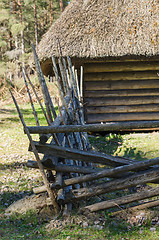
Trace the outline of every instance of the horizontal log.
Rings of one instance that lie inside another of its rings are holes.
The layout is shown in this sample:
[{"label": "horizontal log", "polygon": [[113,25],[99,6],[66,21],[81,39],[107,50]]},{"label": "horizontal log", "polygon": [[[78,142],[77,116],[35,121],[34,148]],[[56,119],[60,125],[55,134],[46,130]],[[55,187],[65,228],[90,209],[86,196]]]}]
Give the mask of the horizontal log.
[{"label": "horizontal log", "polygon": [[154,200],[140,204],[139,205],[128,208],[129,210],[134,211],[140,210],[153,207],[158,206],[159,206],[159,199],[155,200]]},{"label": "horizontal log", "polygon": [[[147,202],[142,203],[135,206],[130,207],[126,208],[127,211],[132,212],[134,212],[140,210],[149,208],[157,206],[159,206],[159,199],[155,200],[154,200]],[[125,211],[125,209],[121,210],[115,212],[112,212],[112,216],[116,215],[124,211]]]},{"label": "horizontal log", "polygon": [[92,132],[113,131],[117,131],[121,129],[129,130],[132,129],[143,129],[148,128],[146,129],[155,128],[159,128],[159,120],[157,121],[131,121],[127,122],[123,121],[119,122],[114,122],[102,124],[95,124],[75,125],[65,125],[57,127],[53,126],[41,126],[27,127],[29,131],[31,134],[52,133],[57,133],[80,132]]},{"label": "horizontal log", "polygon": [[[94,172],[94,173],[83,176],[81,176],[64,180],[61,187],[63,188],[67,187],[71,185],[80,184],[84,182],[90,182],[94,180],[98,180],[98,179],[106,177],[113,178],[118,178],[129,177],[134,174],[133,173],[129,171],[139,171],[140,169],[145,170],[143,169],[148,169],[148,167],[156,167],[159,162],[159,158],[154,158],[156,159],[145,160],[144,162],[142,161],[122,167],[118,167],[114,169],[108,169],[97,171]],[[46,192],[46,188],[44,184],[43,186],[38,187],[33,189],[34,193],[37,194],[44,192]],[[58,189],[60,188],[53,183],[51,186],[52,189]],[[152,183],[156,183],[156,181],[152,181]]]},{"label": "horizontal log", "polygon": [[89,63],[85,64],[84,71],[84,73],[101,72],[120,72],[127,71],[125,72],[132,71],[152,71],[159,70],[159,62],[157,61],[152,62],[148,62],[144,61],[146,62],[115,62],[97,63]]},{"label": "horizontal log", "polygon": [[[34,188],[33,187],[33,191],[36,195],[37,194],[43,193],[47,191],[45,185],[42,185],[42,186]],[[73,181],[74,183],[74,178],[71,178],[70,180],[72,179],[73,180],[71,185],[71,183],[70,181],[68,182],[67,182],[69,179],[68,180],[64,180],[63,183],[62,188],[65,188],[66,187],[74,184]],[[112,178],[120,178],[125,176],[125,177],[129,175],[131,175],[131,173],[125,173],[127,174],[120,175],[116,174],[118,175],[112,175],[111,179]],[[54,183],[52,185],[51,183],[51,188],[54,189],[59,189],[58,185],[57,187]]]},{"label": "horizontal log", "polygon": [[[33,188],[33,192],[36,194],[38,194],[43,193],[47,191],[45,185],[39,187]],[[72,179],[73,180],[71,184],[71,181],[68,182],[69,179],[68,179],[63,181],[62,189],[68,186],[73,185],[74,185],[74,178],[71,178],[70,180]],[[127,177],[129,174],[129,176],[133,174],[131,173],[123,173],[123,175],[117,174],[118,175],[114,175],[112,174],[111,178],[116,178],[114,179],[118,178]],[[57,190],[60,188],[53,183],[52,185],[51,183],[51,189],[55,189]]]},{"label": "horizontal log", "polygon": [[[142,170],[151,166],[155,165],[159,163],[159,158],[154,158],[156,159],[153,159],[142,161],[132,164],[124,166],[117,167],[113,169],[107,169],[97,172],[83,176],[81,176],[64,180],[61,187],[66,187],[70,185],[83,183],[84,182],[90,182],[94,180],[97,180],[101,178],[108,177],[112,177],[119,176],[119,174],[124,176],[124,174],[129,172],[132,171]],[[34,190],[35,193],[39,193],[39,191],[43,192],[47,191],[46,190],[45,186],[44,186]],[[154,170],[148,170],[144,173],[146,174],[151,171],[152,172],[155,174],[156,170],[154,167]],[[134,176],[130,172],[128,176],[125,176],[126,179],[129,180],[131,175]],[[56,184],[52,184],[51,188],[56,188],[58,187],[54,185]],[[135,176],[139,176],[140,173],[137,174],[139,175],[135,175]],[[141,175],[143,174],[141,171]],[[111,183],[114,184],[114,183],[115,182]]]},{"label": "horizontal log", "polygon": [[106,106],[100,107],[102,106],[91,107],[87,107],[85,108],[85,112],[86,114],[90,114],[107,113],[121,113],[138,112],[158,112],[159,110],[159,104],[144,104],[142,105],[133,105],[129,106],[125,105],[121,105],[117,106],[118,105],[112,106]]},{"label": "horizontal log", "polygon": [[155,79],[159,79],[158,71],[142,71],[136,72],[132,71],[134,72],[101,72],[85,73],[84,76],[84,81],[105,81],[109,80],[113,81],[114,80],[143,80],[148,79],[146,80]]},{"label": "horizontal log", "polygon": [[144,89],[155,88],[153,89],[159,88],[159,81],[157,80],[136,80],[128,81],[124,80],[126,81],[96,81],[84,82],[84,91],[101,90],[114,90],[131,89]]},{"label": "horizontal log", "polygon": [[159,168],[157,168],[153,170],[149,170],[131,175],[130,177],[126,177],[122,179],[118,179],[114,180],[104,183],[92,186],[86,188],[82,188],[77,190],[72,190],[72,192],[70,196],[68,195],[66,199],[66,201],[70,201],[79,200],[84,198],[84,199],[97,195],[97,196],[103,194],[110,192],[136,186],[136,185],[141,184],[149,183],[154,181],[159,180]]},{"label": "horizontal log", "polygon": [[122,158],[123,157],[116,157],[112,156],[102,153],[98,153],[86,151],[75,149],[58,146],[55,145],[45,144],[44,145],[37,142],[34,142],[35,146],[39,153],[48,154],[66,159],[70,159],[87,162],[96,163],[100,163],[104,165],[115,166],[126,165],[132,163],[134,163],[134,160]]},{"label": "horizontal log", "polygon": [[84,93],[84,97],[87,98],[94,97],[92,98],[105,97],[113,97],[130,96],[159,96],[159,89],[154,89],[150,88],[152,89],[134,89],[122,90],[124,89],[118,90],[101,90],[85,91]]},{"label": "horizontal log", "polygon": [[105,106],[110,105],[108,106],[121,105],[134,105],[151,104],[159,104],[159,96],[131,96],[129,97],[108,97],[90,98],[85,98],[85,103],[86,107],[89,106]]},{"label": "horizontal log", "polygon": [[46,192],[46,188],[45,185],[42,185],[42,186],[34,188],[33,189],[34,194],[39,194],[45,192]]},{"label": "horizontal log", "polygon": [[[47,164],[46,162],[44,163],[43,164],[44,169],[57,171],[58,172],[71,173],[75,173],[88,174],[93,173],[97,171],[101,171],[101,169],[99,168],[95,168],[85,167],[72,165],[68,165],[64,164],[66,165],[59,164],[55,165],[53,163],[49,164],[51,163]],[[26,164],[27,167],[32,168],[38,168],[37,162],[35,161],[28,160],[28,162]]]},{"label": "horizontal log", "polygon": [[106,169],[99,172],[97,172],[83,176],[78,177],[65,180],[64,184],[67,186],[70,185],[78,183],[86,182],[101,179],[99,178],[109,177],[113,177],[116,175],[120,174],[120,175],[127,172],[132,171],[142,170],[146,168],[154,165],[159,164],[159,158],[153,158],[155,159],[151,159],[134,163],[124,166],[117,167],[112,169]]},{"label": "horizontal log", "polygon": [[[146,112],[148,113],[142,112],[144,113],[123,113],[101,114],[87,114],[86,119],[87,123],[95,123],[106,122],[123,121],[138,121],[136,120],[142,121],[146,120],[149,121],[158,120],[159,118],[159,112],[150,112],[152,113]],[[139,129],[136,124],[136,127],[132,129]],[[124,126],[120,129],[127,129]],[[149,127],[152,128],[152,126]]]},{"label": "horizontal log", "polygon": [[89,209],[92,212],[107,209],[130,203],[141,200],[151,197],[159,195],[159,187],[155,188],[151,188],[151,189],[139,192],[125,196],[115,199],[105,201],[98,203],[93,204],[85,207],[85,209]]}]

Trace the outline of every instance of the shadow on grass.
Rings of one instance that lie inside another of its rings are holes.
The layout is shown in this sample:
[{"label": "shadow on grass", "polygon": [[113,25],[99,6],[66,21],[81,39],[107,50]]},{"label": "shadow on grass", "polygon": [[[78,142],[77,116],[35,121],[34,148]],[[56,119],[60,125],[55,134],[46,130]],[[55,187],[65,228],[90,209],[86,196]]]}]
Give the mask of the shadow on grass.
[{"label": "shadow on grass", "polygon": [[27,191],[16,192],[7,190],[6,191],[7,187],[5,187],[5,190],[2,190],[1,194],[0,209],[4,210],[8,207],[14,202],[20,199],[21,199],[26,196],[31,194],[31,191],[30,193]]},{"label": "shadow on grass", "polygon": [[[17,111],[12,109],[0,109],[0,113],[5,114],[0,120],[1,127],[4,127],[9,125],[10,123],[10,121],[13,125],[19,122],[20,122]],[[25,109],[21,107],[20,106],[20,110],[23,115],[25,121],[27,125],[35,125],[35,119],[34,117],[32,108],[28,105],[28,107],[29,108]],[[39,106],[36,110],[36,112],[38,116],[39,121],[41,125],[46,125],[47,123],[43,113],[40,107]],[[55,107],[55,111],[57,112],[57,107]]]},{"label": "shadow on grass", "polygon": [[102,136],[96,136],[90,137],[90,143],[94,146],[97,151],[100,151],[110,155],[113,155],[117,153],[117,155],[121,154],[124,157],[137,160],[145,160],[148,158],[145,158],[144,153],[136,148],[137,147],[128,147],[124,145],[123,140],[124,140],[122,135],[118,134],[109,134],[104,137]]},{"label": "shadow on grass", "polygon": [[0,114],[16,114],[16,110],[10,109],[1,109],[0,107]]},{"label": "shadow on grass", "polygon": [[148,159],[144,157],[144,153],[142,151],[138,150],[136,149],[138,148],[132,147],[128,147],[124,146],[122,150],[123,154],[123,158],[124,157],[137,160],[144,160]]},{"label": "shadow on grass", "polygon": [[17,117],[8,117],[1,120],[2,125],[3,124],[8,124],[10,123],[7,123],[11,121],[15,123],[19,122],[19,118]]},{"label": "shadow on grass", "polygon": [[17,169],[18,167],[18,169],[26,167],[25,166],[25,164],[17,161],[18,162],[13,162],[9,164],[4,163],[0,163],[0,170],[4,170],[9,169],[9,170],[13,169]]}]

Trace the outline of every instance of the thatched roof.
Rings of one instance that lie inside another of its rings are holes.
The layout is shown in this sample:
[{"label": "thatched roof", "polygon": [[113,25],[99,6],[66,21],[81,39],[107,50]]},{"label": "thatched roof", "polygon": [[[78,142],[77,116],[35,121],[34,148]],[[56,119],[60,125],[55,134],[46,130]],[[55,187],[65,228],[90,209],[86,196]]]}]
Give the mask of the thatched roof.
[{"label": "thatched roof", "polygon": [[42,62],[46,59],[50,58],[53,55],[58,56],[57,45],[57,38],[59,38],[61,43],[63,55],[66,56],[82,58],[96,58],[126,56],[130,55],[137,56],[159,56],[159,0],[72,0],[60,17],[50,28],[46,34],[43,37],[38,47],[38,53]]}]

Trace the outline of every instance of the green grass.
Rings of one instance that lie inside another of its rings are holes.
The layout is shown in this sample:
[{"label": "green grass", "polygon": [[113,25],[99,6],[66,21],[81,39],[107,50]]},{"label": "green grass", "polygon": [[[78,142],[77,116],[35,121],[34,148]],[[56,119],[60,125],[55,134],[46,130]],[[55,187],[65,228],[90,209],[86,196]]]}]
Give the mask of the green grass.
[{"label": "green grass", "polygon": [[[20,119],[19,118],[15,107],[14,104],[9,104],[11,105],[6,105],[1,108],[0,109],[1,110],[0,117],[0,124],[1,128],[6,128],[8,125],[8,127],[15,126],[15,124],[19,124],[20,123]],[[20,109],[22,114],[24,115],[25,121],[27,126],[31,125],[35,125],[35,119],[33,113],[32,108],[31,108],[29,103],[24,104],[26,105],[20,105]],[[37,104],[35,104],[35,108],[37,113],[40,124],[41,125],[47,125],[47,123],[43,113],[39,105]],[[57,112],[57,107],[56,110]]]},{"label": "green grass", "polygon": [[[14,214],[10,216],[5,216],[4,213],[5,209],[13,202],[27,195],[32,194],[32,188],[41,185],[41,177],[38,170],[34,169],[29,169],[24,165],[28,159],[34,160],[34,155],[30,152],[28,152],[28,147],[29,143],[26,135],[25,135],[17,113],[13,104],[0,107],[0,189],[1,193],[0,200],[0,239],[4,240],[31,239],[47,239],[45,240],[65,239],[69,236],[73,239],[83,240],[86,239],[111,239],[118,240],[127,239],[134,240],[139,239],[152,240],[159,239],[159,227],[155,226],[156,230],[155,232],[149,231],[152,226],[151,220],[147,220],[140,225],[132,225],[123,218],[112,217],[108,215],[108,212],[104,211],[97,214],[97,217],[104,216],[105,220],[101,230],[95,227],[91,220],[88,220],[88,227],[84,228],[81,224],[69,223],[61,229],[55,228],[49,231],[46,231],[45,226],[49,220],[36,212],[30,211],[25,214]],[[138,160],[142,160],[157,157],[159,156],[159,132],[152,132],[150,133],[111,134],[108,134],[103,137],[99,136],[94,136],[90,137],[90,141],[95,149],[109,154],[123,156]],[[29,104],[19,105],[27,125],[35,125],[35,121]],[[36,105],[36,109],[41,126],[47,124],[38,105]],[[74,213],[74,218],[78,218],[79,216]],[[39,139],[36,134],[33,139]],[[111,198],[112,196],[108,194],[106,197]]]},{"label": "green grass", "polygon": [[90,138],[90,141],[97,150],[102,151],[108,154],[111,154],[115,156],[122,156],[138,160],[147,159],[153,158],[159,156],[159,133],[157,132],[152,132],[148,133],[140,133],[118,134],[109,134],[104,137],[99,136]]},{"label": "green grass", "polygon": [[144,225],[131,227],[126,221],[122,220],[116,220],[109,217],[105,217],[105,222],[103,225],[101,230],[94,226],[89,225],[89,226],[85,228],[80,225],[68,222],[68,225],[61,229],[54,228],[54,229],[48,232],[44,227],[45,227],[46,222],[38,216],[36,212],[30,211],[25,214],[14,214],[10,217],[4,217],[3,220],[0,220],[1,226],[0,230],[1,238],[3,240],[12,239],[10,240],[23,239],[32,239],[30,240],[39,239],[45,239],[49,240],[54,239],[66,239],[69,235],[73,239],[79,240],[80,239],[84,240],[87,239],[96,239],[103,240],[107,239],[114,240],[119,240],[126,239],[133,240],[140,239],[151,240],[149,239],[156,240],[159,238],[159,227],[157,227],[155,232],[150,231],[150,227],[151,227],[149,223],[145,223]]}]

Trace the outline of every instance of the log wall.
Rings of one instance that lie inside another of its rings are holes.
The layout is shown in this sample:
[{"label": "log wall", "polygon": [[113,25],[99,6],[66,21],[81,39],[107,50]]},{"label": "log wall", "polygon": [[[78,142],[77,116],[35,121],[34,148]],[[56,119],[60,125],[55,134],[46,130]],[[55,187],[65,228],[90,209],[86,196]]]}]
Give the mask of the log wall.
[{"label": "log wall", "polygon": [[85,115],[85,119],[87,123],[94,123],[116,121],[125,121],[148,120],[159,120],[159,61],[134,61],[130,62],[100,62],[85,63],[84,68],[84,97]]}]

